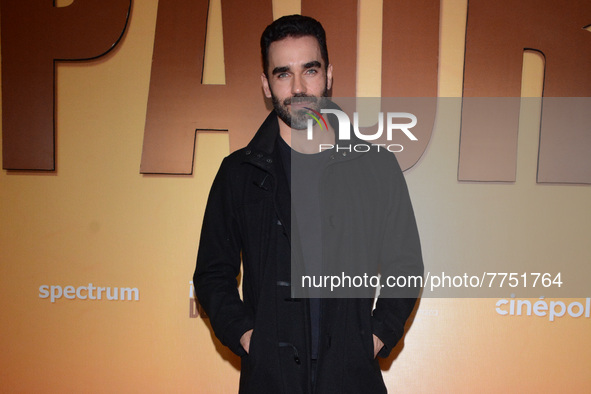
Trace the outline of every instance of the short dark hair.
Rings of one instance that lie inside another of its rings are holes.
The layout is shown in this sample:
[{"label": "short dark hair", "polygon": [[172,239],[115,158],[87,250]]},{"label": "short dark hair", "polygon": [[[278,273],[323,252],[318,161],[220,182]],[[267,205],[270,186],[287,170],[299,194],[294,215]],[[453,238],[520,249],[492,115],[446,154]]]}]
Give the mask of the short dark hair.
[{"label": "short dark hair", "polygon": [[327,69],[329,62],[325,31],[320,22],[310,17],[294,14],[295,15],[284,16],[276,20],[265,29],[261,37],[260,45],[264,72],[267,77],[269,64],[268,54],[271,43],[281,40],[288,37],[297,38],[307,36],[311,36],[317,39],[320,49],[322,58]]}]

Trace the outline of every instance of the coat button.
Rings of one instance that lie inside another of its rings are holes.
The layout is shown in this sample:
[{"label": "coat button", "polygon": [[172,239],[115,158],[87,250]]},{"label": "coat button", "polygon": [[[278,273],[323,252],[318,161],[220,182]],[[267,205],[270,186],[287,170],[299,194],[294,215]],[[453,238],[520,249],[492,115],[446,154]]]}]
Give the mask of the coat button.
[{"label": "coat button", "polygon": [[258,158],[262,158],[264,156],[260,153],[259,153],[255,156]]},{"label": "coat button", "polygon": [[246,150],[245,153],[246,155],[250,155],[251,154],[251,150]]},{"label": "coat button", "polygon": [[270,164],[271,163],[274,161],[270,158],[268,158],[267,157],[266,162]]}]

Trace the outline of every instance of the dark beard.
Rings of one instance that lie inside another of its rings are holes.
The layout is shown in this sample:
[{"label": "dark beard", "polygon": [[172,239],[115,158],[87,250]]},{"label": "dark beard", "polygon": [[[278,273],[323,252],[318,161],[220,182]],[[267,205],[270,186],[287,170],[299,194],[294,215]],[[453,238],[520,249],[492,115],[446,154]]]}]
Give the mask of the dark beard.
[{"label": "dark beard", "polygon": [[277,97],[272,92],[272,100],[273,106],[278,116],[282,121],[293,129],[299,130],[303,130],[307,129],[308,119],[311,119],[306,110],[300,110],[293,114],[287,110],[287,106],[291,104],[293,99],[294,102],[307,102],[309,107],[319,112],[321,107],[323,107],[328,93],[326,87],[321,97],[309,96],[305,94],[297,94],[292,97],[285,99],[282,104]]}]

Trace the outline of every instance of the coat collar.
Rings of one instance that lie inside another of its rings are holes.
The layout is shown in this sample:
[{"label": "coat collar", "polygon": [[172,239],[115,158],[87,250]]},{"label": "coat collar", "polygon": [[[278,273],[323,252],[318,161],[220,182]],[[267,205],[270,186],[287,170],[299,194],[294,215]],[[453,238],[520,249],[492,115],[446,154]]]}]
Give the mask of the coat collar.
[{"label": "coat collar", "polygon": [[242,151],[242,158],[243,162],[250,163],[258,167],[275,176],[276,174],[276,165],[280,158],[278,150],[276,149],[277,139],[279,135],[279,125],[277,116],[274,109],[268,116],[247,146]]},{"label": "coat collar", "polygon": [[271,155],[275,149],[275,145],[279,134],[279,128],[278,117],[274,109],[266,118],[253,138],[247,146],[248,149],[269,155]]}]

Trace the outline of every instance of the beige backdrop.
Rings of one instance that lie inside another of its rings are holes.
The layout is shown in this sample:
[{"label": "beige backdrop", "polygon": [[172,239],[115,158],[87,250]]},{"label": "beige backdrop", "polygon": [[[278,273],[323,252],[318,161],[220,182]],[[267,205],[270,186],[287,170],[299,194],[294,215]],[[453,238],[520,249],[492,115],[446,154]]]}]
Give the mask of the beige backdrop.
[{"label": "beige backdrop", "polygon": [[[195,173],[190,176],[141,176],[139,172],[158,0],[135,0],[127,36],[114,51],[99,61],[83,64],[60,64],[57,69],[57,136],[59,171],[53,174],[0,172],[0,306],[3,317],[0,339],[0,380],[3,392],[166,392],[237,393],[238,376],[237,361],[212,338],[206,319],[192,318],[190,278],[193,272],[202,215],[209,187],[222,157],[229,153],[227,134],[198,134]],[[417,216],[427,268],[430,261],[525,261],[574,261],[583,264],[591,263],[591,190],[590,186],[538,185],[536,179],[538,128],[520,128],[516,183],[458,183],[457,178],[460,106],[451,104],[439,110],[439,120],[456,127],[436,128],[424,157],[406,175]],[[587,313],[575,318],[567,314],[550,322],[549,317],[500,315],[496,310],[497,299],[423,299],[397,358],[381,363],[390,392],[588,392],[591,388],[591,321]],[[442,0],[439,78],[439,97],[460,97],[462,85],[466,0]],[[361,0],[359,7],[360,24],[357,95],[380,96],[381,0]],[[209,50],[206,61],[206,83],[223,83],[220,25],[219,0],[212,1]],[[543,63],[535,54],[525,54],[523,90],[525,96],[540,96]],[[106,293],[116,287],[137,289],[140,300],[107,300]],[[299,1],[274,1],[274,17],[299,11]],[[42,286],[74,286],[59,299],[43,298]],[[527,105],[522,109],[522,118],[539,119],[539,107]],[[90,300],[89,286],[105,287],[101,300]]]}]

